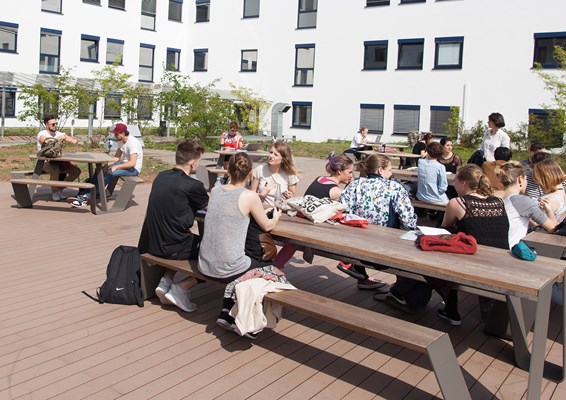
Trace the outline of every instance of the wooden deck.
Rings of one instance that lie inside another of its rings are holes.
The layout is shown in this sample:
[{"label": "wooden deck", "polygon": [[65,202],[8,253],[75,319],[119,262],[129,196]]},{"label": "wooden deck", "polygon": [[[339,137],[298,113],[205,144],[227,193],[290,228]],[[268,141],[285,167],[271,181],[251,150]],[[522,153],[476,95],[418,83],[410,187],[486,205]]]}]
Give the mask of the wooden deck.
[{"label": "wooden deck", "polygon": [[[98,304],[80,292],[94,294],[105,278],[105,269],[112,250],[120,244],[136,245],[145,211],[150,184],[138,184],[133,204],[124,212],[106,215],[92,215],[87,208],[77,210],[64,203],[40,201],[31,209],[17,209],[9,182],[0,182],[1,259],[0,269],[0,399],[181,399],[367,399],[432,399],[442,397],[425,356],[291,312],[274,331],[266,330],[253,343],[215,325],[222,297],[222,289],[204,284],[193,291],[192,299],[200,307],[191,315],[159,304],[154,300],[143,307]],[[284,270],[297,287],[449,332],[473,399],[521,399],[526,389],[526,372],[514,367],[512,349],[506,341],[482,334],[477,297],[462,294],[463,326],[454,328],[437,318],[435,311],[441,299],[435,295],[424,314],[408,315],[372,299],[373,292],[356,289],[354,281],[338,271],[333,261],[316,257],[312,266],[296,257]],[[553,308],[548,343],[548,358],[560,363],[562,343],[554,342],[560,332],[560,308]],[[558,384],[544,380],[541,399],[566,399],[566,383]],[[391,276],[376,271],[372,276],[392,282]]]}]

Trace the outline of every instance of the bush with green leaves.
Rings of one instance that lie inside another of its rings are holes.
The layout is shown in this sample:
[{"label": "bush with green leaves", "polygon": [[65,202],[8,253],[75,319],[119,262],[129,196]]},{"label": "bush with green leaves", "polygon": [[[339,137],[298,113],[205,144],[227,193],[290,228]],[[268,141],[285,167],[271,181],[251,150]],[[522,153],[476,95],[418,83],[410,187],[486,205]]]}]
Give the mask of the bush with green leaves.
[{"label": "bush with green leaves", "polygon": [[487,128],[484,123],[479,119],[473,127],[468,129],[464,128],[460,134],[459,141],[460,146],[469,148],[478,149],[482,143],[485,131]]}]

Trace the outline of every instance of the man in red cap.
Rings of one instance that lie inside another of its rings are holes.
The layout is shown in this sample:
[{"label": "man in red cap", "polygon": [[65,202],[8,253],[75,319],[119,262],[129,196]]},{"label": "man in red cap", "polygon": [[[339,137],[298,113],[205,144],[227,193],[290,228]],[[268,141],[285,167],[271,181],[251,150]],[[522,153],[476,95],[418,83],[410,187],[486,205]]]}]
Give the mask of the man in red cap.
[{"label": "man in red cap", "polygon": [[[143,160],[143,150],[140,142],[135,136],[129,136],[129,132],[125,123],[118,123],[109,131],[114,134],[118,144],[118,148],[115,154],[116,161],[108,166],[104,175],[105,187],[113,179],[122,176],[138,176],[141,171]],[[87,206],[89,199],[88,194],[79,196],[72,203],[73,206],[78,207]],[[97,181],[93,183],[97,185]],[[99,189],[97,186],[97,193]]]}]

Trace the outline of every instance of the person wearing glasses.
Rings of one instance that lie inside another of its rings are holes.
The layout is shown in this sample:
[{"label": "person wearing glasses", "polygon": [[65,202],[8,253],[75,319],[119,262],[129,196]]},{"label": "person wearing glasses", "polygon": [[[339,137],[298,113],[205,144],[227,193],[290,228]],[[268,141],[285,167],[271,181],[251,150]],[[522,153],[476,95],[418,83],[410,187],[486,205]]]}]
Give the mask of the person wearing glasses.
[{"label": "person wearing glasses", "polygon": [[[50,180],[63,180],[68,182],[72,182],[78,178],[81,173],[81,169],[67,161],[55,161],[49,160],[44,163],[43,167],[43,171],[50,174]],[[45,129],[39,132],[37,136],[37,150],[40,150],[45,140],[52,138],[74,144],[78,144],[78,139],[75,138],[57,130],[58,123],[56,115],[46,115],[43,120]],[[64,188],[52,187],[52,199],[55,201],[60,201],[66,199],[66,197],[63,193]]]},{"label": "person wearing glasses", "polygon": [[[237,150],[243,148],[243,139],[241,134],[238,130],[239,126],[237,121],[234,120],[230,122],[228,131],[221,134],[221,138],[220,143],[222,150]],[[231,156],[229,155],[224,155],[223,168],[226,169]]]}]

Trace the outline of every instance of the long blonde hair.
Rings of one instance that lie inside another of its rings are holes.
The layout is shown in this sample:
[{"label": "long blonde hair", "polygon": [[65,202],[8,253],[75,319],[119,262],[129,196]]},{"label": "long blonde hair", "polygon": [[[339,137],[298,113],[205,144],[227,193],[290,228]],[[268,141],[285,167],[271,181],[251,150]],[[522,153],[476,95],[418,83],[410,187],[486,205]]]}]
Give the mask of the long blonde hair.
[{"label": "long blonde hair", "polygon": [[458,181],[462,182],[466,182],[470,190],[481,195],[486,196],[490,196],[494,193],[490,183],[489,178],[485,175],[480,167],[474,164],[466,164],[458,169],[455,177]]},{"label": "long blonde hair", "polygon": [[384,169],[391,164],[391,160],[388,156],[380,154],[374,154],[361,161],[358,164],[360,171],[360,176],[367,177],[371,173],[375,173],[380,168]]},{"label": "long blonde hair", "polygon": [[555,191],[557,186],[562,184],[565,179],[564,173],[558,163],[552,159],[547,159],[536,163],[533,167],[533,178],[539,185],[545,194],[551,193]]},{"label": "long blonde hair", "polygon": [[281,155],[282,159],[281,165],[281,169],[289,175],[299,175],[295,165],[291,149],[287,143],[283,141],[279,140],[273,143],[273,148]]}]

